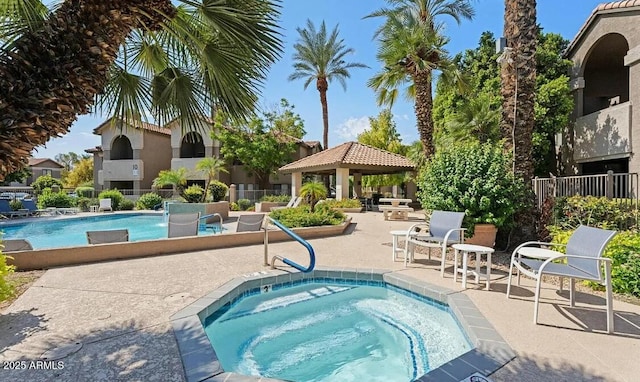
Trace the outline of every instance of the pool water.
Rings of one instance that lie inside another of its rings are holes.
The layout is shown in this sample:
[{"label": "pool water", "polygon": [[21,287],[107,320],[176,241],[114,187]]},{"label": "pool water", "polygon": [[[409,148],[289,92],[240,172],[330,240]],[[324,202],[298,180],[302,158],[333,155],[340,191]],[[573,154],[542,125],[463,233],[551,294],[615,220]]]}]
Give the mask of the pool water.
[{"label": "pool water", "polygon": [[297,381],[411,381],[471,349],[469,342],[446,306],[410,297],[410,293],[391,286],[341,285],[311,283],[252,296],[240,300],[226,311],[219,311],[205,320],[205,330],[225,370],[250,375]]},{"label": "pool water", "polygon": [[[13,224],[5,226],[0,226],[0,231],[3,232],[2,239],[27,239],[35,249],[42,249],[75,246],[87,246],[86,231],[117,229],[129,229],[129,241],[137,241],[167,238],[167,225],[162,215],[142,214],[108,214],[108,215],[85,217],[77,217],[55,220],[35,220],[29,223]],[[209,235],[214,233],[214,229],[208,229],[204,231],[199,230],[199,235]]]}]

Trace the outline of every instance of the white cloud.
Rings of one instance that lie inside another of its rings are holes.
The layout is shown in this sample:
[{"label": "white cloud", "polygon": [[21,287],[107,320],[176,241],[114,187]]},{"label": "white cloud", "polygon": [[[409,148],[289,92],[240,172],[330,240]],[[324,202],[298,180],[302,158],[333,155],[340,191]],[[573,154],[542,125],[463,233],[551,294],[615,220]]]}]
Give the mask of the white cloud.
[{"label": "white cloud", "polygon": [[370,128],[369,117],[364,116],[358,118],[352,117],[343,122],[336,128],[336,132],[338,136],[345,140],[355,140],[359,134]]}]

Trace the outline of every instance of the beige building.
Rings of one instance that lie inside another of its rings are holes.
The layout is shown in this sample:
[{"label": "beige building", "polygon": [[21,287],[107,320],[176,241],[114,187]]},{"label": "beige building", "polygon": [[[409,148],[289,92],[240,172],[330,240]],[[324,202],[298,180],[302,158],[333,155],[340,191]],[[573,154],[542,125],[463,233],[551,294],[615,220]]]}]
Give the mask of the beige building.
[{"label": "beige building", "polygon": [[575,105],[572,118],[575,123],[562,136],[561,161],[565,165],[564,172],[568,175],[575,174],[588,175],[605,173],[610,170],[617,173],[640,172],[640,157],[635,152],[640,146],[640,1],[621,1],[602,4],[597,7],[579,31],[567,49],[566,55],[574,64],[571,76],[571,84]]},{"label": "beige building", "polygon": [[31,175],[25,180],[25,185],[31,185],[35,180],[41,176],[49,175],[56,179],[61,179],[61,173],[64,168],[64,166],[53,160],[49,158],[28,158],[28,166],[27,168],[31,171]]}]

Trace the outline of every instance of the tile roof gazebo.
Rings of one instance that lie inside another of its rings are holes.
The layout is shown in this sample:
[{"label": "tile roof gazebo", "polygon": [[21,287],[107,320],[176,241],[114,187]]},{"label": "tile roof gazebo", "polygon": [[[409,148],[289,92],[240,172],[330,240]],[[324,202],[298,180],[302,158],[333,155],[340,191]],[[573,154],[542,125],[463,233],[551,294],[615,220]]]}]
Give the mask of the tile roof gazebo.
[{"label": "tile roof gazebo", "polygon": [[286,165],[278,169],[283,174],[292,174],[292,195],[298,195],[302,180],[302,173],[325,174],[336,174],[336,199],[348,198],[349,192],[349,175],[354,175],[354,193],[361,196],[361,176],[399,173],[416,170],[413,162],[403,156],[357,142],[347,142],[333,148],[319,152]]}]

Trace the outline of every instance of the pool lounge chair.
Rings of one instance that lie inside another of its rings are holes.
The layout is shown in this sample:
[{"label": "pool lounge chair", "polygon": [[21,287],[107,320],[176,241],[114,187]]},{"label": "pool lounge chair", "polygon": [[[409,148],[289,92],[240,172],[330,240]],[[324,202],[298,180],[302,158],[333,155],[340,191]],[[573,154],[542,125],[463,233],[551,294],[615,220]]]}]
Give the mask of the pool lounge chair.
[{"label": "pool lounge chair", "polygon": [[[534,303],[534,324],[538,324],[538,309],[542,277],[544,275],[566,277],[570,279],[570,306],[575,307],[575,279],[595,281],[606,286],[607,331],[613,334],[614,327],[612,286],[611,281],[611,259],[603,256],[606,246],[617,232],[580,225],[570,237],[564,254],[547,248],[552,247],[565,246],[555,243],[533,242],[526,242],[517,247],[512,254],[507,291],[507,298],[510,298],[511,282],[514,266],[517,270],[518,286],[520,282],[520,272],[536,280],[536,287]],[[555,262],[559,259],[563,262]]]},{"label": "pool lounge chair", "polygon": [[271,211],[278,210],[276,209],[293,208],[298,207],[301,202],[303,198],[300,196],[295,197],[295,196],[291,198],[291,199],[286,206],[279,206],[271,207]]},{"label": "pool lounge chair", "polygon": [[176,237],[193,236],[197,236],[200,217],[200,212],[196,213],[186,213],[178,214],[174,213],[169,215],[168,226],[168,238]]},{"label": "pool lounge chair", "polygon": [[21,217],[25,217],[29,216],[29,211],[27,210],[18,210],[14,211],[11,207],[10,205],[10,201],[6,199],[0,199],[0,215],[2,215],[8,218]]},{"label": "pool lounge chair", "polygon": [[98,211],[106,212],[107,211],[113,212],[113,210],[111,200],[110,198],[105,198],[107,199],[100,199],[99,202],[99,206]]},{"label": "pool lounge chair", "polygon": [[129,241],[129,234],[128,229],[117,229],[113,230],[88,231],[86,232],[87,238],[89,244],[101,244],[108,243],[125,242]]},{"label": "pool lounge chair", "polygon": [[38,209],[36,205],[34,200],[30,199],[23,199],[22,202],[24,209],[28,210],[30,216],[39,216],[45,213],[49,213],[49,210],[45,209]]},{"label": "pool lounge chair", "polygon": [[461,228],[465,213],[461,212],[440,211],[436,210],[432,212],[428,225],[425,223],[418,223],[411,226],[407,232],[405,240],[405,266],[410,255],[411,260],[414,256],[415,247],[420,246],[429,248],[428,256],[431,260],[431,248],[441,248],[441,276],[444,277],[446,254],[447,249],[454,244],[464,242],[464,228]]},{"label": "pool lounge chair", "polygon": [[263,226],[263,222],[264,220],[265,214],[245,214],[238,217],[237,223],[236,232],[253,232],[260,231]]},{"label": "pool lounge chair", "polygon": [[4,247],[0,249],[5,253],[19,251],[33,250],[33,248],[29,241],[24,239],[9,239],[0,241],[0,246]]}]

